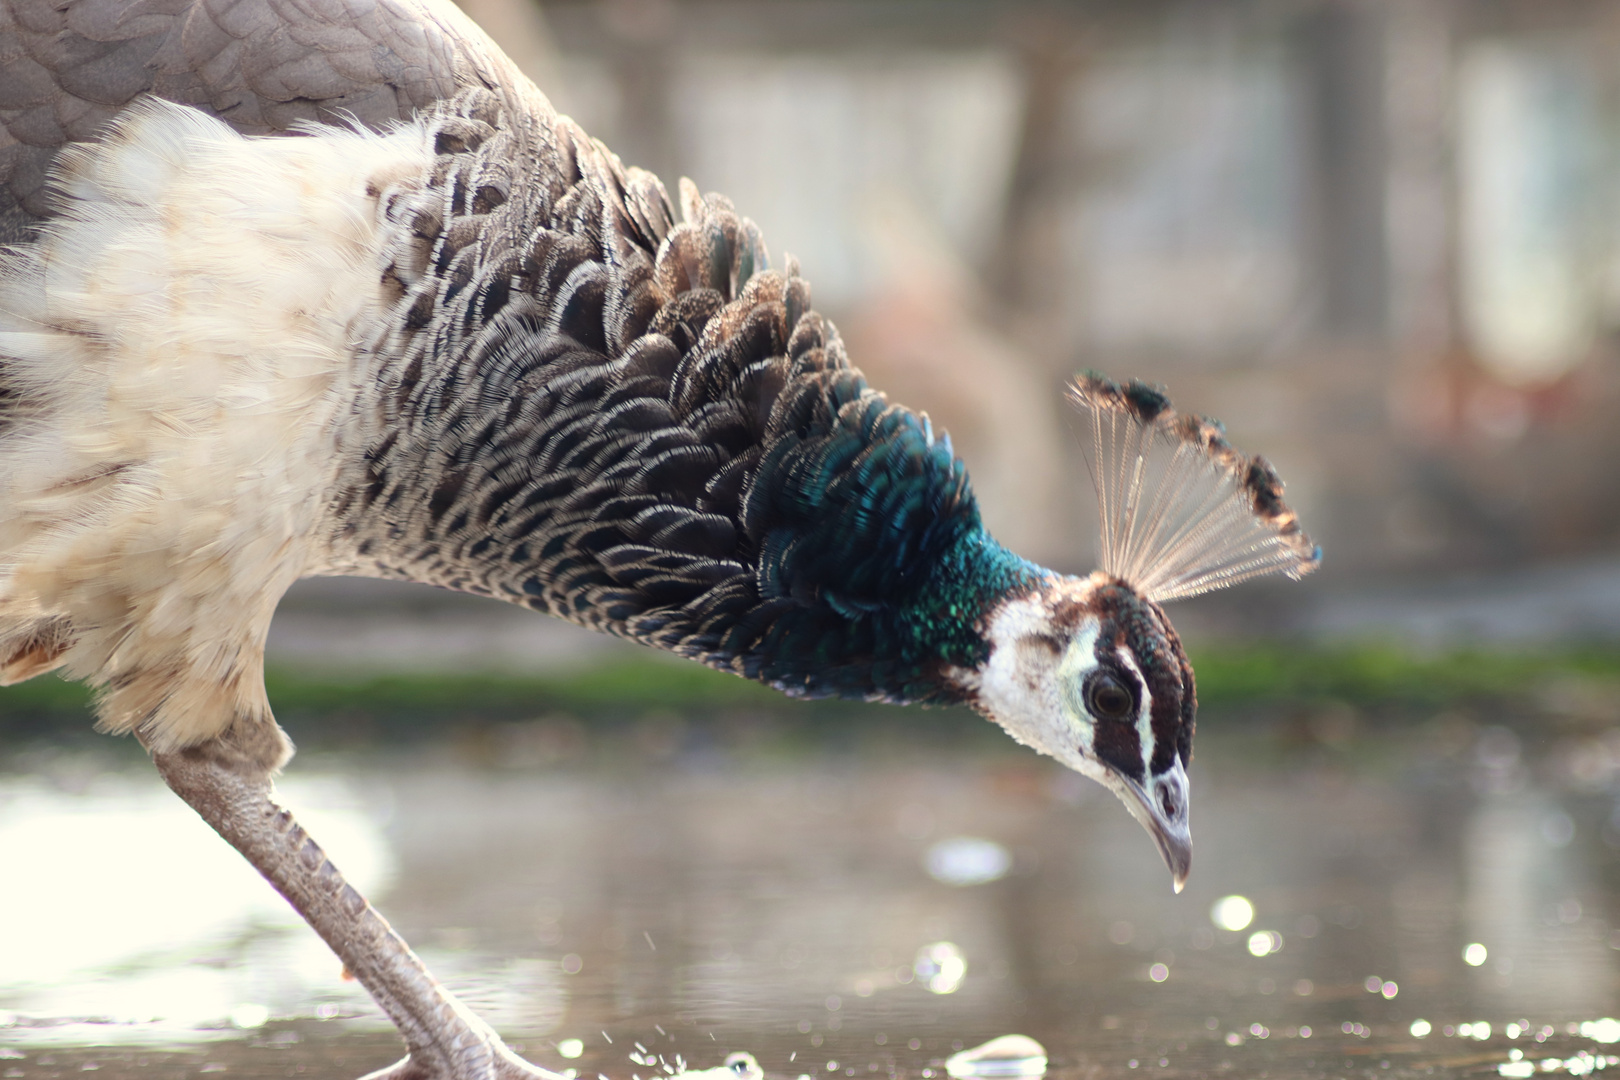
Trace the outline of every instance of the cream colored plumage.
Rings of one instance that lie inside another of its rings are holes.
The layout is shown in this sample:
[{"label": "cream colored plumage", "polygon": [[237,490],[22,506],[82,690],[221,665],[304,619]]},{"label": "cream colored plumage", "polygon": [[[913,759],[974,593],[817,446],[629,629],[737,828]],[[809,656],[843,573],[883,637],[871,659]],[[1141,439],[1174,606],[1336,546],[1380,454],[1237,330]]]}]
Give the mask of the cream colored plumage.
[{"label": "cream colored plumage", "polygon": [[[38,244],[13,253],[0,266],[0,351],[9,356],[7,378],[32,405],[0,434],[0,457],[9,464],[0,488],[0,657],[16,656],[0,675],[12,682],[55,664],[103,689],[102,724],[118,733],[141,726],[149,748],[167,752],[217,735],[240,713],[269,716],[263,690],[262,648],[274,608],[288,585],[329,562],[321,524],[328,476],[364,370],[362,343],[378,334],[384,308],[379,193],[426,172],[433,157],[423,128],[409,124],[388,135],[327,129],[319,138],[249,140],[196,111],[153,100],[127,113],[106,141],[66,153],[60,178],[68,209]],[[68,642],[51,637],[65,623],[73,629]],[[326,238],[314,259],[309,237]]]}]

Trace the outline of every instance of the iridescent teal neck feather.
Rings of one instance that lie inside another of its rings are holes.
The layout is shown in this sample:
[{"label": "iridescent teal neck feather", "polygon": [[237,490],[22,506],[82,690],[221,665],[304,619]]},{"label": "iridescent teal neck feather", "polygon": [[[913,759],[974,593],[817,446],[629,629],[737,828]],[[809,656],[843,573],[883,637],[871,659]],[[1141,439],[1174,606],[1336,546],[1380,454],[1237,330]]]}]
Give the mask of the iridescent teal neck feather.
[{"label": "iridescent teal neck feather", "polygon": [[[977,628],[997,600],[1034,586],[1041,573],[985,536],[963,466],[926,420],[869,389],[829,324],[809,308],[809,288],[793,266],[774,271],[756,229],[719,198],[684,189],[681,225],[656,178],[621,165],[564,120],[540,135],[495,124],[501,106],[471,93],[440,117],[439,166],[383,198],[394,234],[407,239],[383,274],[401,293],[374,351],[376,393],[361,403],[331,506],[333,569],[418,580],[511,600],[806,696],[835,695],[897,701],[958,701],[945,669],[977,666],[989,652]],[[542,176],[490,167],[526,155],[525,145],[550,147],[525,163]]]},{"label": "iridescent teal neck feather", "polygon": [[867,391],[861,378],[850,372],[828,404],[837,409],[834,424],[779,441],[763,459],[745,509],[746,532],[758,538],[759,612],[774,619],[771,630],[750,648],[741,630],[734,643],[744,648],[742,671],[790,693],[811,696],[873,697],[895,701],[955,700],[954,693],[941,676],[945,666],[978,667],[989,651],[977,627],[990,603],[1032,588],[1042,572],[1001,547],[984,532],[962,463],[953,456],[948,438],[936,439],[928,420]]}]

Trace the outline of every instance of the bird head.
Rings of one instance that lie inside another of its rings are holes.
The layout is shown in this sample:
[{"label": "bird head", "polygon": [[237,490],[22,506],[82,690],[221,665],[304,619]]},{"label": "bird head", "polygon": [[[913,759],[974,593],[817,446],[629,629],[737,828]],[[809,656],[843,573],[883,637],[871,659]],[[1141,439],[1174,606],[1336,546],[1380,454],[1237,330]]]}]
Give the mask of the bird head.
[{"label": "bird head", "polygon": [[1240,455],[1229,446],[1219,425],[1205,418],[1176,414],[1161,391],[1136,382],[1121,387],[1097,375],[1079,377],[1070,394],[1092,423],[1087,458],[1100,502],[1102,568],[1085,579],[1048,574],[1032,587],[1004,598],[986,614],[980,633],[989,647],[986,660],[962,680],[972,704],[1019,740],[1110,788],[1152,836],[1180,892],[1192,863],[1188,774],[1197,707],[1193,668],[1160,604],[1273,572],[1297,578],[1317,567],[1321,556],[1282,501],[1282,483],[1264,459]]},{"label": "bird head", "polygon": [[1196,705],[1193,672],[1175,632],[1159,606],[1104,572],[1083,579],[1051,575],[1034,592],[1004,601],[988,620],[989,657],[973,679],[973,702],[979,710],[1005,728],[1015,739],[1051,756],[1113,791],[1153,838],[1180,891],[1191,865],[1188,777]]}]

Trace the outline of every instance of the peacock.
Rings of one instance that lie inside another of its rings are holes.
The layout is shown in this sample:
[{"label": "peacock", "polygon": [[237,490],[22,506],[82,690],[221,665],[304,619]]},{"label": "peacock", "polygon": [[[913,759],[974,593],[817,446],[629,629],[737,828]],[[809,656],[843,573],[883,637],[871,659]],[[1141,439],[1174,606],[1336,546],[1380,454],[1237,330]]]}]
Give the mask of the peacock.
[{"label": "peacock", "polygon": [[541,1075],[444,989],[276,799],[272,780],[292,754],[262,687],[262,646],[279,597],[302,576],[359,575],[419,582],[515,603],[802,696],[973,707],[1021,741],[1111,788],[1152,835],[1179,888],[1191,864],[1188,776],[1196,709],[1193,669],[1160,604],[1263,574],[1304,575],[1319,561],[1266,462],[1233,451],[1216,423],[1176,412],[1159,389],[1083,374],[1071,392],[1091,431],[1085,449],[1102,510],[1100,569],[1086,578],[1058,575],[1010,553],[984,530],[965,469],[943,431],[866,385],[791,259],[774,263],[755,225],[723,198],[628,167],[561,115],[448,0],[0,0],[0,351],[0,682],[56,671],[96,687],[99,727],[138,738],[165,781],[290,901],[401,1030],[409,1056],[377,1076],[450,1080]]}]

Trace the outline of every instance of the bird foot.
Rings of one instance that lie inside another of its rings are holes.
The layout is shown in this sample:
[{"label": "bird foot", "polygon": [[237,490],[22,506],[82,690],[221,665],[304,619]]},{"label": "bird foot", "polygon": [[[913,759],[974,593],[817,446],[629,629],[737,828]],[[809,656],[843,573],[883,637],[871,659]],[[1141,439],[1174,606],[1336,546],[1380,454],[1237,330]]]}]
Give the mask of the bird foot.
[{"label": "bird foot", "polygon": [[471,1047],[458,1047],[455,1052],[433,1055],[409,1055],[395,1064],[369,1074],[360,1080],[567,1080],[563,1075],[537,1066],[518,1056],[492,1035],[487,1043]]}]

